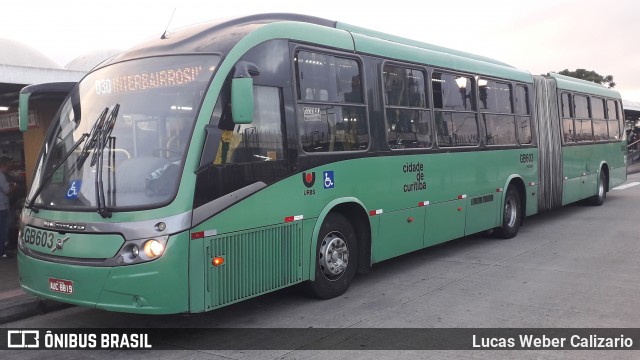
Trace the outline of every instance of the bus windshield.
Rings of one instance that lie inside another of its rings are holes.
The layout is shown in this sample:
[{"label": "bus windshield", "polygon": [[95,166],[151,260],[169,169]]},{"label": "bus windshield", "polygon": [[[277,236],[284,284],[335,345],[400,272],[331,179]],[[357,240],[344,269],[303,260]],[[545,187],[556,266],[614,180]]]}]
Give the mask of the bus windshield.
[{"label": "bus windshield", "polygon": [[64,102],[58,116],[54,120],[38,163],[28,202],[32,207],[74,210],[108,209],[131,210],[161,206],[172,200],[177,191],[181,172],[197,111],[212,75],[220,59],[218,55],[182,55],[140,59],[110,65],[87,75]]}]

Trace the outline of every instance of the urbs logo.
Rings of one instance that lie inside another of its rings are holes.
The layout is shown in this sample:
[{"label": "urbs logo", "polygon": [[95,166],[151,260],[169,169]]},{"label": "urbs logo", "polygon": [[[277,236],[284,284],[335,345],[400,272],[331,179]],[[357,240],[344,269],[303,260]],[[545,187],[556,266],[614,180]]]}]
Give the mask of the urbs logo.
[{"label": "urbs logo", "polygon": [[302,175],[303,182],[307,189],[304,191],[304,195],[307,196],[311,195],[315,195],[315,189],[312,189],[313,185],[314,187],[316,177],[315,172],[311,172],[309,173],[303,172]]},{"label": "urbs logo", "polygon": [[315,182],[315,172],[308,173],[304,172],[302,173],[303,181],[304,185],[308,188],[314,187],[313,186]]}]

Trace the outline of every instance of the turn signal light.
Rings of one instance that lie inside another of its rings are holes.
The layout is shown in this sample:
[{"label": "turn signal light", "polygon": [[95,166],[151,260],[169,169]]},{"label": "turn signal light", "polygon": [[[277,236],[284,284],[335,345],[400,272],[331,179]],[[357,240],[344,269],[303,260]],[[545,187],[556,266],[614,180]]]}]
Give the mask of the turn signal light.
[{"label": "turn signal light", "polygon": [[214,257],[212,260],[212,265],[216,267],[220,266],[224,264],[224,258],[222,257]]}]

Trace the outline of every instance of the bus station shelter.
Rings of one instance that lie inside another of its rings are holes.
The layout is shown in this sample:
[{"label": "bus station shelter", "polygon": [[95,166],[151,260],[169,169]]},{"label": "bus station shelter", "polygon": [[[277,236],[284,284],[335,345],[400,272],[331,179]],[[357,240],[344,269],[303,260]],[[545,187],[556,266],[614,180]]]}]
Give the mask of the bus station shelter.
[{"label": "bus station shelter", "polygon": [[623,105],[626,124],[628,130],[632,130],[637,127],[640,127],[640,102],[631,101],[623,99]]},{"label": "bus station shelter", "polygon": [[18,130],[18,102],[20,90],[27,85],[51,82],[77,82],[92,68],[117,52],[113,50],[93,51],[78,57],[63,67],[38,51],[24,44],[12,40],[0,38],[0,95],[0,156],[10,157],[14,162],[14,167],[20,168],[26,183],[24,187],[29,188],[33,170],[48,127],[66,94],[56,93],[43,94],[30,98],[29,113],[29,131],[23,133]]}]

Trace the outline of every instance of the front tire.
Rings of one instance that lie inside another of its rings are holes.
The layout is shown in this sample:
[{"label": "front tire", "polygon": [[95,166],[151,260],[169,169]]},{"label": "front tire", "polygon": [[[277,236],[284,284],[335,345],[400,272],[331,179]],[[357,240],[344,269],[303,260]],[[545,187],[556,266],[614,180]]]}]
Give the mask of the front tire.
[{"label": "front tire", "polygon": [[521,222],[521,217],[522,215],[520,194],[514,186],[509,186],[505,198],[502,225],[496,229],[496,235],[501,238],[507,239],[515,237],[518,233]]},{"label": "front tire", "polygon": [[342,215],[337,213],[330,213],[325,219],[321,226],[316,247],[315,268],[315,280],[311,281],[306,284],[307,290],[311,295],[323,299],[329,299],[342,295],[349,287],[355,275],[357,267],[357,244],[355,231],[349,220]]}]

